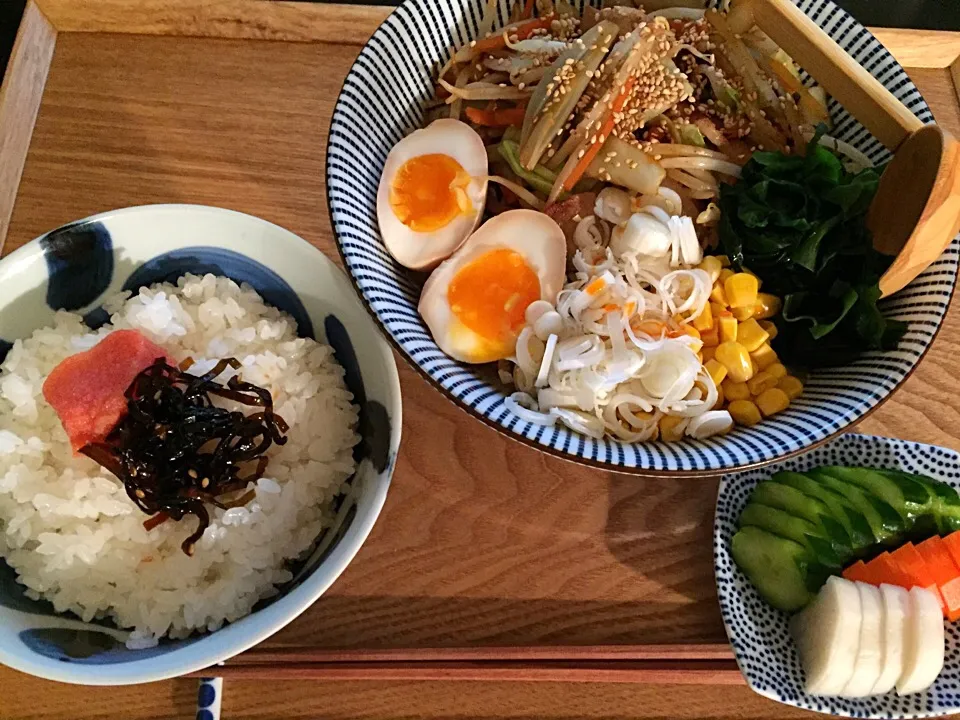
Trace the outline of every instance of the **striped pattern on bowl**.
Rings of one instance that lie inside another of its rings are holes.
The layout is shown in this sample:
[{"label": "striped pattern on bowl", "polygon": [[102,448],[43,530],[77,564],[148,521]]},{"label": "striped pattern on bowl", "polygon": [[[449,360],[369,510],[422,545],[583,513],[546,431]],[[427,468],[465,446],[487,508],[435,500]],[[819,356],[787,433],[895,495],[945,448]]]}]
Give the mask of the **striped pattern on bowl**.
[{"label": "striped pattern on bowl", "polygon": [[[567,458],[624,471],[648,474],[670,471],[690,474],[755,466],[793,454],[823,441],[861,419],[894,391],[916,366],[936,334],[952,296],[957,270],[960,239],[955,239],[940,259],[898,295],[880,304],[885,315],[909,322],[908,332],[896,352],[868,352],[852,365],[813,374],[804,392],[787,411],[752,428],[738,428],[727,436],[702,441],[625,443],[610,439],[594,440],[559,426],[548,428],[527,423],[504,406],[504,392],[491,368],[461,364],[447,357],[435,344],[416,309],[423,278],[398,265],[388,254],[378,233],[376,198],[381,169],[392,146],[423,122],[423,105],[432,96],[434,75],[454,49],[474,39],[486,0],[407,0],[384,22],[367,43],[347,77],[334,111],[329,137],[326,167],[329,209],[342,258],[357,291],[396,347],[432,384],[459,405],[498,430],[535,447]],[[882,82],[925,123],[934,118],[916,87],[890,53],[861,25],[829,0],[803,0],[799,6],[855,59]],[[890,154],[835,101],[829,105],[835,124],[834,134],[866,153],[876,164],[887,160]],[[500,23],[507,15],[509,0],[499,0]]]}]

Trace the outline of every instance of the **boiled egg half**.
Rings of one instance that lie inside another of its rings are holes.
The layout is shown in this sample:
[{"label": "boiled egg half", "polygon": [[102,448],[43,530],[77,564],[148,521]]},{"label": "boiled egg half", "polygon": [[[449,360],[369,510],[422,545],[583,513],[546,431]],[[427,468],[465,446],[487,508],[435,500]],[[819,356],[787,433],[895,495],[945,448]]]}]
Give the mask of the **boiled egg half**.
[{"label": "boiled egg half", "polygon": [[419,311],[441,350],[451,357],[467,363],[486,363],[514,355],[517,338],[524,326],[526,308],[535,301],[544,299],[554,304],[565,280],[566,244],[564,233],[555,221],[541,212],[521,209],[502,213],[487,221],[447,260],[432,273],[424,287],[419,304]]},{"label": "boiled egg half", "polygon": [[378,190],[377,208],[380,231],[386,248],[399,263],[411,269],[431,269],[454,252],[474,230],[483,214],[487,187],[487,153],[481,137],[465,123],[451,119],[438,119],[425,128],[414,132],[399,142],[388,154]]}]

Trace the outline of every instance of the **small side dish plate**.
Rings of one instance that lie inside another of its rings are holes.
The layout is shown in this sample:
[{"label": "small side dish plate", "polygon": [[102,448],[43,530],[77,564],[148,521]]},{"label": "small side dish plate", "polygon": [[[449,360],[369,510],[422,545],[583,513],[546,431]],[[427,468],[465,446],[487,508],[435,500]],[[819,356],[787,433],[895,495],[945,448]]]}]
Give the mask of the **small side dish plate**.
[{"label": "small side dish plate", "polygon": [[897,469],[927,475],[960,489],[960,453],[935,446],[867,435],[848,434],[803,455],[769,467],[725,476],[719,486],[714,532],[714,551],[717,592],[725,629],[739,666],[749,686],[763,697],[800,708],[847,717],[866,718],[920,718],[946,715],[960,711],[960,629],[950,622],[946,626],[946,649],[944,669],[928,691],[904,697],[892,693],[863,699],[809,696],[804,691],[804,679],[795,645],[789,630],[788,615],[769,607],[733,561],[729,547],[740,515],[751,492],[757,484],[779,470],[801,471],[821,465],[861,466]]}]

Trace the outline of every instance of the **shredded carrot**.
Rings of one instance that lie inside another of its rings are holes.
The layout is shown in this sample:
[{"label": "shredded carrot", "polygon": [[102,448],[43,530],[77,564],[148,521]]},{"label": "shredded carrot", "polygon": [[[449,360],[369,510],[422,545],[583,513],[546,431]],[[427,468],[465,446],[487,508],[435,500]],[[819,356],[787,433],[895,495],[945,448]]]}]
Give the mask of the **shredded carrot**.
[{"label": "shredded carrot", "polygon": [[525,107],[521,107],[501,109],[485,110],[473,107],[467,107],[464,111],[468,119],[477,125],[487,127],[499,127],[518,126],[522,125],[526,111]]},{"label": "shredded carrot", "polygon": [[525,5],[521,14],[521,19],[528,19],[532,17],[535,0],[526,0]]},{"label": "shredded carrot", "polygon": [[516,36],[518,41],[526,39],[532,35],[536,30],[543,29],[550,29],[554,16],[551,14],[542,18],[532,19],[509,30],[502,32],[498,35],[494,35],[477,41],[472,49],[477,53],[494,51],[505,47],[506,43],[503,35]]},{"label": "shredded carrot", "polygon": [[609,303],[602,306],[602,310],[607,313],[615,311],[620,310],[620,306],[616,304]]},{"label": "shredded carrot", "polygon": [[[615,116],[622,111],[633,88],[635,81],[635,77],[629,77],[624,84],[619,94],[615,99],[607,116],[597,136],[607,137],[613,130],[615,123]],[[603,143],[597,141],[590,146],[564,182],[562,187],[567,191],[571,191],[584,174],[600,150]]]}]

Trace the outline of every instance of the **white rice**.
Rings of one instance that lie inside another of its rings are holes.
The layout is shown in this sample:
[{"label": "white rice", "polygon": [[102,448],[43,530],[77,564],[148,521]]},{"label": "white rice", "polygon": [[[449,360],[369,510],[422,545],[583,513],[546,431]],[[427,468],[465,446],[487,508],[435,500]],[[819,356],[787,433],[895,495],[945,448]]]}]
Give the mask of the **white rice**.
[{"label": "white rice", "polygon": [[[358,414],[330,346],[297,337],[292,318],[265,303],[254,290],[223,278],[186,276],[176,285],[158,284],[131,298],[118,296],[105,303],[112,323],[93,333],[75,313],[58,312],[54,324],[15,344],[0,368],[0,553],[19,576],[30,597],[50,600],[58,612],[72,611],[85,620],[110,618],[120,627],[133,629],[128,646],[147,647],[163,636],[182,638],[197,630],[214,630],[249,613],[257,601],[276,593],[276,586],[292,579],[284,561],[302,556],[332,519],[331,503],[355,468],[351,450],[359,438],[355,431]],[[196,517],[166,522],[148,532],[142,525],[147,516],[129,500],[120,481],[88,458],[74,456],[57,414],[43,399],[42,384],[49,373],[63,358],[94,345],[113,329],[136,327],[179,361],[190,355],[198,362],[189,372],[202,375],[224,356],[241,360],[243,378],[271,390],[277,411],[290,425],[287,445],[272,448],[266,476],[256,483],[256,498],[243,507],[224,510],[210,507],[211,523],[189,558],[179,545],[196,527]]]}]

